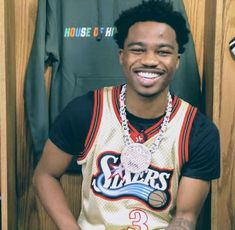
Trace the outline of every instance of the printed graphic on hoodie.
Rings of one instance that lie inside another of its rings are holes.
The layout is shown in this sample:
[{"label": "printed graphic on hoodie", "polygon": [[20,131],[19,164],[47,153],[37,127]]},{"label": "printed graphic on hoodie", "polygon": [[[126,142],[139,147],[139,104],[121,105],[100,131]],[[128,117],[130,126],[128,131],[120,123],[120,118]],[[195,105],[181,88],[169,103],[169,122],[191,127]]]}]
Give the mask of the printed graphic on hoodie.
[{"label": "printed graphic on hoodie", "polygon": [[107,37],[113,37],[116,31],[116,28],[114,27],[101,27],[95,26],[93,27],[66,27],[64,30],[64,37],[67,38],[83,38],[90,37],[97,38],[98,36]]}]

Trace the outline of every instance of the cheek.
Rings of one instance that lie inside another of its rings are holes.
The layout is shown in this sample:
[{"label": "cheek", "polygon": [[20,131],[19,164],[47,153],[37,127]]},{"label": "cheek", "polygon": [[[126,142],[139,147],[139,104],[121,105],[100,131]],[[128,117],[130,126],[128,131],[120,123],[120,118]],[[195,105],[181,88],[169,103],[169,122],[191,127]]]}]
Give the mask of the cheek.
[{"label": "cheek", "polygon": [[123,55],[120,62],[124,69],[128,69],[130,65],[130,59],[126,54],[124,57]]},{"label": "cheek", "polygon": [[138,64],[139,58],[138,56],[127,54],[129,55],[124,56],[122,60],[122,62],[125,67],[125,68],[129,69],[134,66]]},{"label": "cheek", "polygon": [[179,63],[178,59],[172,59],[174,60],[170,60],[167,65],[168,65],[169,69],[174,72],[175,71],[178,69]]}]

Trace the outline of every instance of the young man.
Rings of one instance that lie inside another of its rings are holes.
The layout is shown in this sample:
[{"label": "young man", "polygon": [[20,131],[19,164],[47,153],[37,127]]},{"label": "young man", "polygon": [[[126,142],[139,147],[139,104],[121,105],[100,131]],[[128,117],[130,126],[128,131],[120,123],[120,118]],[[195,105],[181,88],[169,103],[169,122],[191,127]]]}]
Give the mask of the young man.
[{"label": "young man", "polygon": [[[117,29],[115,39],[120,49],[120,60],[126,80],[126,85],[103,88],[74,99],[56,120],[52,129],[41,159],[35,171],[34,182],[37,192],[48,213],[60,229],[104,230],[127,229],[195,229],[196,221],[201,208],[209,190],[211,180],[219,177],[219,135],[215,125],[188,103],[169,93],[169,85],[179,65],[180,58],[188,39],[188,30],[184,19],[181,14],[173,11],[172,5],[168,2],[157,0],[150,0],[122,13],[115,25]],[[65,196],[61,188],[59,180],[71,162],[73,155],[78,155],[78,162],[82,167],[83,176],[81,213],[77,222],[68,207]]]}]

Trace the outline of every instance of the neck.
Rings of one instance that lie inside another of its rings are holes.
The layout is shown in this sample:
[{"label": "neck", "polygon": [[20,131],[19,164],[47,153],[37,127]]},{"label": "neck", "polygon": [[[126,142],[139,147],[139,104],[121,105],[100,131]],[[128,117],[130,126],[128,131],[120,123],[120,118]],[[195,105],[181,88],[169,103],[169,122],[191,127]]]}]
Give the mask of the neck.
[{"label": "neck", "polygon": [[168,99],[167,98],[168,89],[164,91],[159,94],[149,97],[144,96],[134,93],[127,89],[126,96],[126,102],[127,110],[134,115],[142,118],[146,118],[149,119],[159,117],[163,115],[165,113]]}]

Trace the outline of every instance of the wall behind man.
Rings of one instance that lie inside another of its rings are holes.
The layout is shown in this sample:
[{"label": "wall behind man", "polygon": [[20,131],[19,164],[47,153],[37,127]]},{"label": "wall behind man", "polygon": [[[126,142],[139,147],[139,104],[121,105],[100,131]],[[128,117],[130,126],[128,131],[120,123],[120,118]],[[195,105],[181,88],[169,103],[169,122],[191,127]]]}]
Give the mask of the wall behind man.
[{"label": "wall behind man", "polygon": [[[221,161],[221,178],[213,184],[212,207],[212,229],[215,230],[226,229],[230,230],[235,229],[235,169],[234,171],[235,165],[235,57],[230,54],[229,47],[229,43],[232,38],[235,37],[235,0],[224,0],[222,1],[217,1],[215,12],[216,18],[214,54],[214,68],[213,97],[213,106],[212,115],[214,120],[220,129],[221,137],[221,148],[222,152]],[[209,65],[208,64],[205,72],[211,72]],[[207,28],[206,34],[209,34],[210,28]],[[213,16],[208,15],[208,19]]]},{"label": "wall behind man", "polygon": [[[18,203],[18,229],[49,229],[51,230],[56,229],[51,221],[42,209],[32,190],[31,181],[31,176],[33,172],[32,161],[32,151],[30,147],[30,140],[25,121],[23,93],[23,87],[25,71],[32,43],[34,28],[35,30],[35,20],[37,8],[37,0],[23,0],[19,1],[15,0],[16,28],[16,58],[17,82],[16,97],[18,102],[17,105],[17,170],[18,179],[17,177]],[[204,23],[204,18],[202,17],[205,6],[205,0],[201,1],[193,1],[185,0],[186,9],[188,13],[191,27],[193,35],[195,36],[197,57],[200,68],[200,72],[202,77],[203,65],[203,48],[202,44],[204,35],[203,33]],[[77,216],[79,212],[79,207],[74,205],[79,202],[80,196],[78,185],[82,177],[70,175],[63,176],[63,185],[70,200],[69,202],[72,207],[74,214]],[[49,70],[45,75],[46,79],[49,85]],[[194,23],[196,19],[198,23]]]},{"label": "wall behind man", "polygon": [[[200,1],[194,0],[184,0],[185,5],[194,39],[201,78],[206,88],[207,109],[209,114],[213,116],[221,131],[223,160],[222,167],[222,178],[213,185],[213,220],[212,229],[224,229],[229,230],[235,229],[233,216],[235,211],[235,204],[231,197],[235,190],[234,185],[234,178],[232,170],[234,166],[234,129],[235,100],[233,87],[235,78],[231,76],[234,72],[234,63],[227,49],[227,43],[234,30],[234,23],[232,23],[235,0],[227,0],[223,1],[217,0],[204,0]],[[16,99],[16,168],[17,208],[18,206],[17,228],[8,228],[11,229],[36,229],[34,230],[48,229],[52,230],[56,229],[41,207],[32,189],[31,182],[33,171],[33,157],[30,138],[26,123],[24,110],[23,89],[25,72],[30,51],[32,44],[33,35],[35,28],[35,21],[37,9],[37,0],[14,0],[11,11],[16,20],[9,25],[5,25],[9,34],[13,32],[15,36],[13,44],[15,51],[15,58],[16,62],[12,68],[16,70],[15,83],[15,94],[11,93]],[[63,177],[63,185],[71,206],[75,215],[78,215],[79,207],[75,205],[79,201],[80,197],[77,184],[80,184],[81,178],[77,176],[67,175]],[[45,75],[49,86],[49,70]],[[215,28],[215,22],[213,25],[213,20],[217,19]],[[214,37],[214,31],[216,34],[216,41]],[[9,31],[14,27],[14,31]],[[214,75],[215,81],[212,80]]]},{"label": "wall behind man", "polygon": [[[15,124],[16,99],[15,92],[15,51],[14,46],[15,42],[14,15],[10,13],[14,7],[14,0],[10,0],[6,1],[0,0],[0,156],[1,166],[0,170],[1,178],[1,198],[2,196],[1,208],[3,211],[1,216],[3,228],[4,230],[9,225],[13,230],[16,225],[16,204],[15,171],[15,149],[16,151]],[[11,210],[11,216],[7,211],[7,210]],[[12,221],[8,221],[10,216]]]}]

